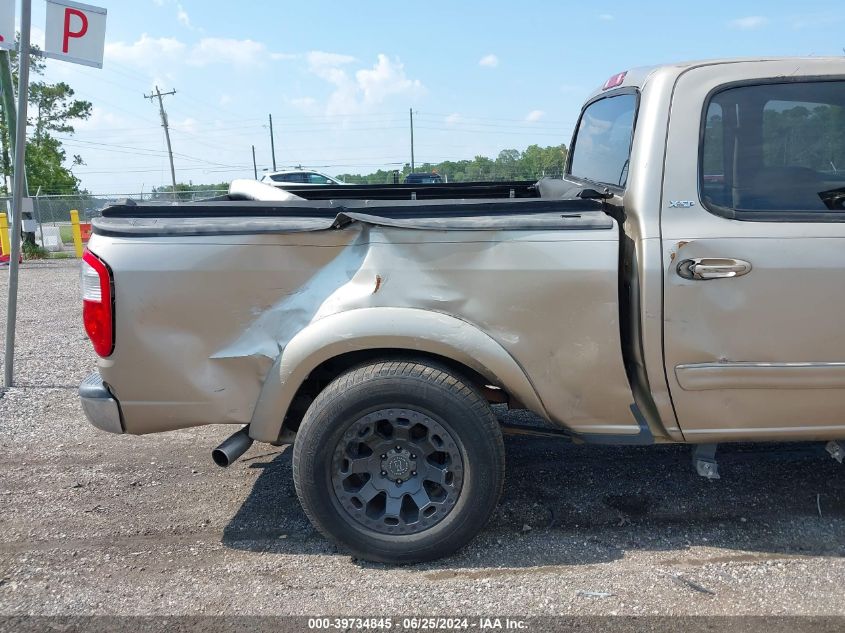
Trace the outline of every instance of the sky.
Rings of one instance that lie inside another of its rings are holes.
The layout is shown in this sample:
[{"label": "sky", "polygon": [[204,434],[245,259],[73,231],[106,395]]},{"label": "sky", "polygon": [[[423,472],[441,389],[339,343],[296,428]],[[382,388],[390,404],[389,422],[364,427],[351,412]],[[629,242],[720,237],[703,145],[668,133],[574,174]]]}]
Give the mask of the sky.
[{"label": "sky", "polygon": [[[108,10],[105,58],[102,70],[48,59],[45,79],[70,83],[79,97],[93,102],[93,117],[76,125],[76,134],[62,137],[68,154],[80,154],[86,163],[73,169],[84,189],[97,194],[137,194],[171,182],[166,147],[156,104],[143,97],[155,87],[177,93],[164,99],[171,127],[177,181],[201,184],[253,176],[251,148],[254,144],[259,173],[272,167],[268,115],[273,114],[277,168],[303,165],[332,175],[398,168],[410,160],[409,109],[414,109],[416,162],[468,159],[481,155],[495,157],[501,149],[567,144],[584,98],[613,74],[633,67],[702,58],[772,55],[845,55],[845,15],[840,1],[684,2],[662,0],[638,2],[464,1],[446,3],[250,0],[86,0]],[[43,43],[45,2],[33,0],[33,42]]]}]

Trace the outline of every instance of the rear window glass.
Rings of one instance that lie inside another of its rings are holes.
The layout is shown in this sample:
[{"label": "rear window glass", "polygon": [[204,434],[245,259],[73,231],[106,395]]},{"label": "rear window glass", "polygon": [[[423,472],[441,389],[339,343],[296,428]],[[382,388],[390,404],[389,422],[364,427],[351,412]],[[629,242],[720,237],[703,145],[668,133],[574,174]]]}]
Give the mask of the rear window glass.
[{"label": "rear window glass", "polygon": [[569,173],[574,177],[605,184],[624,187],[627,181],[630,152],[637,106],[637,96],[633,94],[623,94],[602,99],[589,105],[583,112],[575,138]]},{"label": "rear window glass", "polygon": [[307,182],[306,175],[302,173],[290,173],[286,174],[274,174],[269,177],[274,181],[279,182],[283,182],[300,183]]},{"label": "rear window glass", "polygon": [[734,211],[738,217],[766,212],[794,212],[803,213],[845,211],[845,81],[797,82],[742,86],[725,90],[714,95],[707,106],[704,124],[700,186],[703,202],[712,210],[725,209]]}]

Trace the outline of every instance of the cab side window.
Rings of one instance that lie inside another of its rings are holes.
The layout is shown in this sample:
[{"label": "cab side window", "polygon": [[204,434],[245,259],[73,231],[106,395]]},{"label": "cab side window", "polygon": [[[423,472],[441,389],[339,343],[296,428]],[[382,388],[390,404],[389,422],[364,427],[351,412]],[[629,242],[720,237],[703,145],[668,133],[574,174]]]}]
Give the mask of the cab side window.
[{"label": "cab side window", "polygon": [[586,107],[582,114],[574,141],[569,171],[569,175],[594,182],[624,188],[627,181],[630,153],[638,101],[637,94],[623,94],[603,98],[595,101]]},{"label": "cab side window", "polygon": [[826,214],[845,211],[845,81],[817,81],[761,84],[730,88],[713,95],[705,109],[703,126],[699,185],[703,203],[711,212],[739,219],[801,219],[811,214]]}]

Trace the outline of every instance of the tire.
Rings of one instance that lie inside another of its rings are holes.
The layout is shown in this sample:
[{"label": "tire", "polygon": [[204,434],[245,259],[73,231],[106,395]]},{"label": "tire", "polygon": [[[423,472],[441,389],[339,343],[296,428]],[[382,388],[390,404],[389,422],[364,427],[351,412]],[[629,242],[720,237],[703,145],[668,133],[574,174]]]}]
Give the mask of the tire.
[{"label": "tire", "polygon": [[489,520],[501,494],[504,478],[504,448],[500,426],[489,405],[472,386],[447,368],[410,361],[385,361],[357,367],[338,377],[319,394],[303,417],[293,448],[293,474],[297,495],[309,520],[322,534],[349,550],[354,557],[371,561],[404,564],[434,560],[452,554],[471,540]]}]

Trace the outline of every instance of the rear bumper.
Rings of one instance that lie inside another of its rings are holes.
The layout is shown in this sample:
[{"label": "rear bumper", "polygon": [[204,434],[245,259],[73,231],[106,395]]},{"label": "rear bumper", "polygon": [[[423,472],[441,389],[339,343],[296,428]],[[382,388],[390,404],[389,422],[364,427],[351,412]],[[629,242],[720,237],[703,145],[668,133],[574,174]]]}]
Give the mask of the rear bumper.
[{"label": "rear bumper", "polygon": [[102,377],[96,372],[87,377],[81,384],[79,388],[79,394],[84,412],[91,424],[99,429],[112,433],[120,434],[124,433],[119,404],[103,382]]}]

